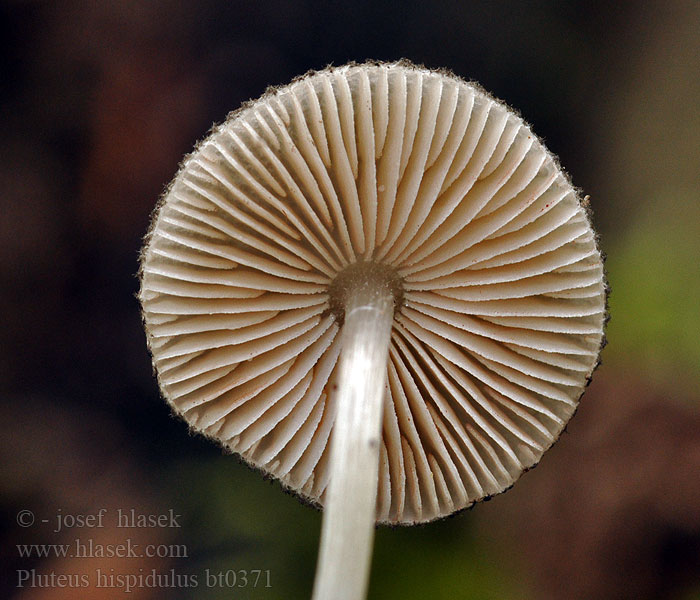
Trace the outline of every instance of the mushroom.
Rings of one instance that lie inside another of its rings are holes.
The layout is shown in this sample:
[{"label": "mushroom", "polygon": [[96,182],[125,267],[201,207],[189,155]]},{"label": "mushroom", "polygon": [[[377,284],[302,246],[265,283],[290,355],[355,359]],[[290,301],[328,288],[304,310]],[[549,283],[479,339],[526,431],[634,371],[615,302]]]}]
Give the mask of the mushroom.
[{"label": "mushroom", "polygon": [[142,255],[140,296],[148,341],[162,392],[172,407],[195,430],[215,440],[325,511],[314,598],[362,598],[366,594],[374,523],[414,524],[444,517],[509,488],[560,437],[596,365],[603,338],[606,292],[602,261],[586,209],[555,159],[519,117],[478,87],[455,76],[402,63],[352,65],[311,73],[240,108],[210,134],[185,161],[159,205]]}]

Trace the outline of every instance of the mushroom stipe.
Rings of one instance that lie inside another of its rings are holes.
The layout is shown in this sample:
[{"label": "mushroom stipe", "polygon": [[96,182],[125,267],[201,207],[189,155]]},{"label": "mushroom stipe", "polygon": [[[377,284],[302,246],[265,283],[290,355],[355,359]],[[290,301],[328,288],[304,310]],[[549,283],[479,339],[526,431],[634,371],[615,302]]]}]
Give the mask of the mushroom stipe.
[{"label": "mushroom stipe", "polygon": [[508,489],[557,440],[573,413],[599,359],[607,310],[603,262],[590,221],[590,210],[553,157],[520,117],[476,86],[446,72],[432,71],[405,62],[354,64],[308,74],[245,105],[214,130],[184,162],[157,209],[142,256],[140,297],[148,340],[162,393],[174,410],[192,426],[325,511],[315,598],[362,598],[366,591],[374,523],[415,524],[445,517]]}]

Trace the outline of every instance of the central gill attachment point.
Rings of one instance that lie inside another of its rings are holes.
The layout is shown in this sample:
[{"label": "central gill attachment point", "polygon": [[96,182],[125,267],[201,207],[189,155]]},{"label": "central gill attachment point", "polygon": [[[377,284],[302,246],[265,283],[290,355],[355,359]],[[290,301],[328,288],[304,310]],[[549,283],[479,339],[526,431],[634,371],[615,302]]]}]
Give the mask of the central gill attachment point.
[{"label": "central gill attachment point", "polygon": [[340,271],[328,287],[330,311],[334,316],[338,325],[343,326],[345,319],[345,313],[350,295],[357,292],[362,288],[367,288],[368,291],[386,289],[392,294],[394,306],[394,313],[400,309],[403,303],[403,281],[394,268],[384,264],[371,261],[359,261]]}]

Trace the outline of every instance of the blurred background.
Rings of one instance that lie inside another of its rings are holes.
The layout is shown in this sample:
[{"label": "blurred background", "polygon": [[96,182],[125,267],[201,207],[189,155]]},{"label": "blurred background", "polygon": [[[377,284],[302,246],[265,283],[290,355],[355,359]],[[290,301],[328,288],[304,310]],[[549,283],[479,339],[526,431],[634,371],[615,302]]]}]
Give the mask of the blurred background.
[{"label": "blurred background", "polygon": [[[127,0],[113,2],[4,0],[0,5],[0,394],[1,597],[14,599],[121,598],[132,580],[131,599],[226,598],[298,599],[311,595],[321,516],[172,418],[153,377],[136,299],[138,255],[154,204],[185,155],[212,125],[244,101],[309,70],[353,60],[406,58],[429,67],[447,67],[518,108],[590,198],[612,289],[608,348],[566,436],[511,491],[447,521],[416,528],[378,530],[369,597],[451,599],[700,599],[700,75],[700,3],[692,0],[611,3],[588,0],[397,2],[378,0],[321,3],[298,0],[223,1]],[[18,545],[75,544],[76,538],[107,548],[129,543],[160,548],[155,558],[99,557],[23,556]],[[170,526],[124,530],[116,527],[118,511],[181,515]],[[105,525],[68,528],[74,515],[98,515],[103,508]],[[262,571],[258,586],[238,587],[242,571]]]}]

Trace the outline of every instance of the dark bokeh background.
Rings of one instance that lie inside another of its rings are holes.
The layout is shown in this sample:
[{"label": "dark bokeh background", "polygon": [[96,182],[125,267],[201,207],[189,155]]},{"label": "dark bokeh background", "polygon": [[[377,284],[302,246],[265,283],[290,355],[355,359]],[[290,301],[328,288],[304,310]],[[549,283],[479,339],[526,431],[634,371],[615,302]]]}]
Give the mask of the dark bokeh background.
[{"label": "dark bokeh background", "polygon": [[[377,531],[370,598],[493,599],[700,599],[700,138],[700,3],[690,0],[658,2],[538,1],[357,2],[128,0],[111,2],[5,0],[0,6],[0,424],[1,596],[16,599],[306,598],[311,592],[321,515],[282,492],[171,417],[152,375],[136,299],[138,254],[152,208],[182,158],[212,125],[243,101],[308,70],[354,60],[407,58],[430,67],[447,67],[517,107],[588,195],[608,260],[612,315],[603,362],[566,436],[510,492],[457,517],[425,527]],[[176,544],[186,548],[188,558],[21,558],[17,544],[73,544],[76,538],[96,544]],[[115,528],[117,509],[180,514],[179,527],[126,530]],[[257,587],[207,586],[206,572],[264,570]],[[57,515],[95,514],[105,508],[105,526],[55,531]],[[84,575],[91,586],[77,589],[39,578],[18,588],[18,571],[37,575]],[[144,582],[127,595],[117,575],[154,573],[170,575],[155,588]],[[35,524],[21,528],[16,520],[21,510],[33,511]],[[172,575],[197,576],[199,586],[187,588]],[[113,578],[96,587],[98,571]]]}]

